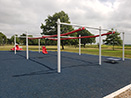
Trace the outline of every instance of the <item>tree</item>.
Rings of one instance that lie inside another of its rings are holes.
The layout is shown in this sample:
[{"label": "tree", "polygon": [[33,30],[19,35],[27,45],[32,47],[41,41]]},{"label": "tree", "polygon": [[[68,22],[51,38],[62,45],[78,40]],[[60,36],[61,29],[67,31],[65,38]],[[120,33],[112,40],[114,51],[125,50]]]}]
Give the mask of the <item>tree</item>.
[{"label": "tree", "polygon": [[[54,35],[57,34],[57,23],[56,23],[59,18],[61,22],[63,22],[70,23],[69,19],[68,14],[67,14],[63,11],[56,13],[52,16],[49,15],[47,19],[45,19],[45,26],[42,22],[41,26],[42,32],[43,30],[42,34],[50,35]],[[66,33],[73,30],[73,27],[71,26],[61,25],[61,34]],[[62,49],[64,49],[64,45],[68,43],[69,39],[68,41],[61,41],[62,47]],[[52,42],[56,44],[56,42],[52,41],[47,41],[50,43],[51,42],[52,44]]]},{"label": "tree", "polygon": [[[114,51],[114,46],[117,45],[122,45],[122,41],[120,35],[119,37],[120,33],[116,32],[113,34],[107,35],[107,38],[104,40],[103,41],[104,44],[109,45],[113,45],[113,49]],[[110,30],[109,32],[111,32]]]},{"label": "tree", "polygon": [[[20,38],[19,40],[18,35],[16,35],[16,43],[20,44],[18,43],[20,43]],[[14,35],[13,35],[10,40],[10,41],[14,43]]]},{"label": "tree", "polygon": [[[85,48],[85,45],[89,43],[90,44],[97,42],[95,40],[95,38],[82,38],[81,41],[82,45],[83,43]],[[82,36],[95,36],[89,32],[89,31],[85,29],[86,30],[79,31],[77,35],[77,36],[81,35]]]},{"label": "tree", "polygon": [[[26,38],[26,34],[22,33],[24,34],[21,34],[19,38],[20,40],[20,44],[25,45],[26,45]],[[25,37],[25,38],[21,38],[24,37]]]},{"label": "tree", "polygon": [[12,44],[13,43],[10,38],[7,38],[7,44]]},{"label": "tree", "polygon": [[1,35],[0,37],[0,45],[4,44],[3,43],[3,39]]},{"label": "tree", "polygon": [[3,45],[7,43],[7,38],[1,31],[0,33],[0,45],[2,45],[3,43]]}]

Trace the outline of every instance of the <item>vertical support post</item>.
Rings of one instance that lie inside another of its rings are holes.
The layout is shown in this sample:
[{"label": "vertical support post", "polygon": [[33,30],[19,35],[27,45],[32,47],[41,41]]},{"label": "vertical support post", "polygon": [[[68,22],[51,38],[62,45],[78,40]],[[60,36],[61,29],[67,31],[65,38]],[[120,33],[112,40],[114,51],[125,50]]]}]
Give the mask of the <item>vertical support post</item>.
[{"label": "vertical support post", "polygon": [[40,39],[38,39],[39,51],[40,54]]},{"label": "vertical support post", "polygon": [[123,51],[122,55],[123,53],[122,58],[123,62],[125,59],[125,55],[124,44],[125,44],[124,39],[124,35],[125,33],[123,31],[122,35],[123,33]]},{"label": "vertical support post", "polygon": [[101,65],[101,25],[99,28],[99,65]]},{"label": "vertical support post", "polygon": [[[79,55],[81,55],[81,38],[79,38]],[[78,36],[81,37],[81,35]]]},{"label": "vertical support post", "polygon": [[46,44],[47,42],[45,37],[45,39],[45,46],[46,48]]},{"label": "vertical support post", "polygon": [[26,59],[28,60],[29,59],[29,55],[28,46],[28,32],[26,32]]},{"label": "vertical support post", "polygon": [[14,35],[14,39],[15,47],[14,53],[16,54],[16,35]]},{"label": "vertical support post", "polygon": [[58,73],[62,72],[61,71],[61,57],[60,44],[61,44],[60,41],[60,19],[58,19],[57,22],[57,37],[58,35],[57,40],[57,57],[58,59],[57,64],[58,62],[57,69]]}]

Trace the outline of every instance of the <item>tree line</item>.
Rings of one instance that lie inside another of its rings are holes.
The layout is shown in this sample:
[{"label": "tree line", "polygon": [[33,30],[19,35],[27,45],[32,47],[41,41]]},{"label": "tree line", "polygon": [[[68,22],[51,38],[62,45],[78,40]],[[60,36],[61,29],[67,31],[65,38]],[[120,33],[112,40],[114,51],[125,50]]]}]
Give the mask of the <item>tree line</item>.
[{"label": "tree line", "polygon": [[[47,18],[47,19],[43,20],[45,21],[45,23],[41,23],[41,24],[40,28],[42,29],[42,33],[41,34],[49,35],[53,35],[57,34],[57,23],[56,23],[58,19],[59,18],[61,22],[70,23],[71,23],[68,14],[63,11],[59,11],[61,12],[56,13],[51,16],[50,14]],[[122,41],[120,36],[118,35],[121,35],[117,32],[114,34],[107,35],[106,39],[104,40],[103,41],[104,44],[109,45],[122,45]],[[9,44],[13,44],[14,42],[14,36],[13,34],[11,38],[7,38],[6,35],[4,35],[1,31],[0,34],[0,45]],[[71,39],[69,40],[63,40],[61,41],[62,49],[64,49],[64,45],[72,45],[77,46],[79,41],[77,40],[79,39]],[[95,35],[93,34],[87,30],[85,30],[87,29],[80,31],[76,33],[70,34],[70,36],[77,37],[80,35],[83,36],[91,36]],[[73,26],[61,25],[61,34],[69,32],[74,30],[75,28]],[[86,44],[91,44],[96,42],[96,39],[94,38],[85,38],[80,40],[84,47],[85,47]],[[57,43],[57,41],[54,41],[45,39],[41,39],[40,43],[43,45],[56,45]],[[19,38],[17,34],[16,37],[17,35],[16,40],[16,42],[19,44],[24,45],[26,44],[26,40],[25,38],[21,38],[21,36],[26,36],[26,33],[25,35],[24,33],[20,35],[20,36]],[[38,45],[38,39],[33,39],[35,40],[29,40],[29,45]],[[33,35],[29,35],[29,37],[33,37]]]},{"label": "tree line", "polygon": [[[6,35],[1,32],[0,33],[0,45],[14,45],[14,35],[11,36],[11,38],[7,38]],[[15,35],[16,37],[16,43],[22,45],[26,45],[26,38],[22,38],[27,36],[25,35],[27,34],[22,33],[24,34],[19,35],[21,36]],[[35,40],[28,40],[28,44],[31,45],[38,45],[38,39],[33,39]],[[45,44],[45,40],[43,39],[41,39],[40,43],[44,45]],[[29,35],[28,37],[33,37],[33,35]]]}]

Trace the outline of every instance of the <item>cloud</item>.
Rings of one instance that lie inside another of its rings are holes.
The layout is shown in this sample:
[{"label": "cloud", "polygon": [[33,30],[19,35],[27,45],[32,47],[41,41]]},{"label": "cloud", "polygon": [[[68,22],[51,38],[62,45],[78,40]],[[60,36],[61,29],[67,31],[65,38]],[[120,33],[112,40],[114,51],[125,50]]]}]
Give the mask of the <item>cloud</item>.
[{"label": "cloud", "polygon": [[[43,24],[48,15],[52,15],[56,12],[58,12],[62,10],[66,12],[69,15],[71,23],[80,24],[85,24],[85,25],[97,27],[102,26],[102,28],[114,28],[119,30],[120,31],[124,31],[128,34],[130,35],[131,27],[131,10],[130,12],[131,7],[131,5],[130,7],[131,1],[129,0],[0,0],[0,7],[1,5],[0,13],[1,17],[0,18],[0,31],[4,33],[9,37],[16,33],[20,34],[28,30],[30,32],[28,33],[37,34],[41,32],[40,26],[42,22]],[[127,40],[126,44],[131,42],[131,40]],[[127,35],[127,39],[129,38]]]}]

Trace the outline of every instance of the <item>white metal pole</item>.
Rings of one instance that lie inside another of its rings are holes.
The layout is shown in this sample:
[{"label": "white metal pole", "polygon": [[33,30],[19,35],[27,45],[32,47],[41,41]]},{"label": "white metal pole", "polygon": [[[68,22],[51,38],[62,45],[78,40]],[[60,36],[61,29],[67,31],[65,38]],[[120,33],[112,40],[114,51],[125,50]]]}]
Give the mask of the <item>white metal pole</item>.
[{"label": "white metal pole", "polygon": [[[83,27],[91,29],[99,30],[99,28],[91,27],[90,27],[86,25],[81,25],[75,24],[63,23],[61,21],[61,24],[66,25],[70,25],[68,26],[72,25],[71,26],[79,27]],[[110,31],[107,29],[100,29],[104,31]]]},{"label": "white metal pole", "polygon": [[15,47],[14,53],[16,54],[16,35],[14,35],[14,39]]},{"label": "white metal pole", "polygon": [[57,44],[57,55],[58,61],[57,70],[59,74],[61,71],[61,57],[60,44],[61,44],[60,41],[60,22],[61,24],[60,19],[58,19],[57,24],[57,33],[58,37]]},{"label": "white metal pole", "polygon": [[99,27],[99,65],[101,65],[101,27]]},{"label": "white metal pole", "polygon": [[[79,55],[81,55],[81,38],[79,38]],[[81,37],[81,35],[78,36]]]},{"label": "white metal pole", "polygon": [[26,34],[26,58],[28,61],[29,57],[28,46],[28,31]]},{"label": "white metal pole", "polygon": [[123,31],[122,35],[123,33],[123,55],[122,59],[124,62],[125,58],[125,54],[124,45],[125,44],[124,39],[124,35],[125,33]]},{"label": "white metal pole", "polygon": [[38,39],[39,51],[40,54],[40,39]]}]

